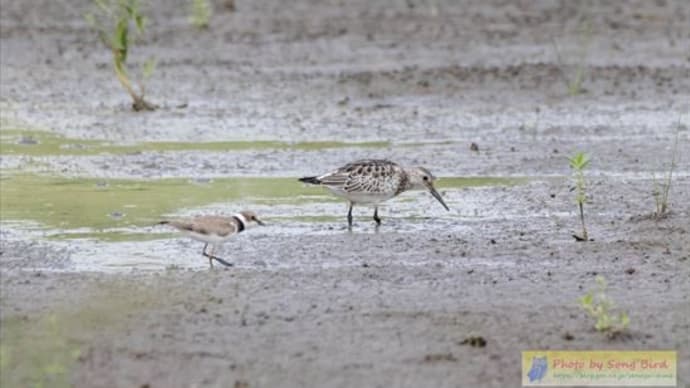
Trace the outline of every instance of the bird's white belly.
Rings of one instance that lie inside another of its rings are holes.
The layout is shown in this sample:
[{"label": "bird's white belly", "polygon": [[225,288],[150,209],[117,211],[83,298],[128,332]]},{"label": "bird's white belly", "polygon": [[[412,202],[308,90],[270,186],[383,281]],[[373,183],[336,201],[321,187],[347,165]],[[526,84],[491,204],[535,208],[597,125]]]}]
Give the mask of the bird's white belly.
[{"label": "bird's white belly", "polygon": [[225,237],[213,234],[202,234],[190,231],[184,233],[189,237],[195,240],[211,244],[220,244],[228,240],[230,236],[225,236]]},{"label": "bird's white belly", "polygon": [[336,195],[347,199],[355,204],[374,205],[383,202],[392,198],[395,196],[395,192],[385,193],[378,193],[356,192],[348,192],[334,188],[331,188],[331,191]]}]

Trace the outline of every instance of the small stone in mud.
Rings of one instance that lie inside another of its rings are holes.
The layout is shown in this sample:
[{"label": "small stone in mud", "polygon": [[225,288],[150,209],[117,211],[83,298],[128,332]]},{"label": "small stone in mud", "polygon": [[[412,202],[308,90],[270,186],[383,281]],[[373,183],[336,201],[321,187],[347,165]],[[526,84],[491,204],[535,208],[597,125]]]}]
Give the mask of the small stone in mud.
[{"label": "small stone in mud", "polygon": [[462,341],[458,343],[461,345],[468,345],[474,347],[478,347],[482,348],[486,346],[487,342],[484,337],[480,336],[471,336],[466,338]]},{"label": "small stone in mud", "polygon": [[473,142],[472,142],[470,146],[470,150],[476,152],[480,151],[479,150],[479,147],[477,143]]},{"label": "small stone in mud", "polygon": [[636,272],[635,268],[629,268],[625,270],[625,272],[626,274],[631,275],[635,273]]},{"label": "small stone in mud", "polygon": [[362,262],[362,267],[365,268],[369,268],[370,266],[368,263],[364,262],[363,264]]},{"label": "small stone in mud", "polygon": [[213,180],[209,178],[194,178],[190,180],[191,183],[198,184],[209,184],[213,182]]},{"label": "small stone in mud", "polygon": [[574,340],[575,337],[569,332],[565,332],[562,336],[563,339],[567,341],[571,341]]},{"label": "small stone in mud", "polygon": [[452,353],[446,353],[442,354],[429,354],[424,357],[424,362],[430,362],[449,361],[453,362],[457,361],[457,359]]},{"label": "small stone in mud", "polygon": [[27,145],[34,145],[38,144],[38,141],[36,140],[31,136],[23,136],[19,139],[18,144]]},{"label": "small stone in mud", "polygon": [[86,145],[82,144],[75,143],[72,143],[68,144],[63,144],[58,148],[63,149],[72,150],[70,149],[82,150],[87,148]]},{"label": "small stone in mud", "polygon": [[494,239],[490,239],[490,243],[492,244],[496,244],[496,240]]},{"label": "small stone in mud", "polygon": [[118,211],[115,211],[111,213],[108,215],[112,218],[117,218],[115,219],[123,218],[125,215],[126,214]]}]

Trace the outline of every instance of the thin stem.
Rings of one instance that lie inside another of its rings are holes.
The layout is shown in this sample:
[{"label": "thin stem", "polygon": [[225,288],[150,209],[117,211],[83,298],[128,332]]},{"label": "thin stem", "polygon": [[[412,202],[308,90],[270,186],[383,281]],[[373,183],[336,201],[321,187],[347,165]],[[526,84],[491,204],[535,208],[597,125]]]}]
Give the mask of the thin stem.
[{"label": "thin stem", "polygon": [[580,215],[582,226],[582,237],[584,241],[588,241],[588,236],[585,224],[584,212],[583,208],[583,204],[581,201],[579,204]]},{"label": "thin stem", "polygon": [[679,131],[677,131],[672,154],[672,158],[670,167],[666,182],[663,186],[663,190],[661,210],[660,214],[664,214],[668,209],[668,201],[672,180],[674,169],[676,165],[676,161],[678,145],[679,141]]},{"label": "thin stem", "polygon": [[119,50],[115,48],[111,48],[113,55],[114,67],[116,75],[121,84],[126,90],[131,97],[135,102],[139,99],[139,97],[134,90],[132,85],[128,78],[124,69],[123,64],[121,60],[122,54]]}]

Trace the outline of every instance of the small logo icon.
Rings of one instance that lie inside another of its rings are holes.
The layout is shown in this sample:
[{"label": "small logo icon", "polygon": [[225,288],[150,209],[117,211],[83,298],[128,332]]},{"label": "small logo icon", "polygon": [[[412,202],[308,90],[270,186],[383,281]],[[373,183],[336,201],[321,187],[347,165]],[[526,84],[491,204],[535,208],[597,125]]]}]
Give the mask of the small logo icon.
[{"label": "small logo icon", "polygon": [[548,361],[546,356],[541,357],[533,357],[531,367],[527,375],[530,382],[539,381],[546,375],[548,367]]}]

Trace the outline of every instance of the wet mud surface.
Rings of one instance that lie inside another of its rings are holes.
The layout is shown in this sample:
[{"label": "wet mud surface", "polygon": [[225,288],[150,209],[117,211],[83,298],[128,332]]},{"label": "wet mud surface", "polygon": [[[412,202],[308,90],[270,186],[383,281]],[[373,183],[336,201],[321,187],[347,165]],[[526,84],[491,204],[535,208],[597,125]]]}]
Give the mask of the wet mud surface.
[{"label": "wet mud surface", "polygon": [[[186,2],[153,2],[147,10],[151,31],[130,57],[136,66],[152,55],[159,63],[148,85],[150,99],[164,106],[156,112],[135,114],[112,73],[108,56],[82,17],[87,7],[62,1],[1,1],[0,57],[1,193],[0,293],[2,386],[158,387],[443,386],[507,387],[520,385],[520,351],[534,349],[678,349],[679,387],[690,384],[690,150],[690,6],[682,1],[596,2],[479,2],[399,1],[297,2],[289,6],[279,1],[238,2],[232,14],[217,2],[209,31],[198,31],[189,25]],[[383,226],[375,229],[370,208],[355,208],[355,230],[346,231],[346,205],[317,188],[301,186],[294,178],[319,173],[361,157],[384,157],[433,170],[450,211],[446,212],[428,193],[407,193],[382,207]],[[197,214],[230,214],[245,207],[256,211],[269,225],[252,229],[224,245],[220,253],[236,267],[208,269],[200,245],[153,224],[161,218]],[[610,296],[631,318],[629,334],[612,340],[592,328],[593,322],[577,305],[577,298],[594,287],[598,274],[608,279]],[[580,231],[567,157],[580,149],[591,154],[586,217],[592,242],[576,242],[570,235]],[[679,150],[670,197],[670,216],[654,220],[654,187],[667,173],[676,136]],[[579,62],[586,63],[583,93],[570,97],[564,78],[576,73]],[[591,23],[591,41],[582,55],[582,23]]]}]

